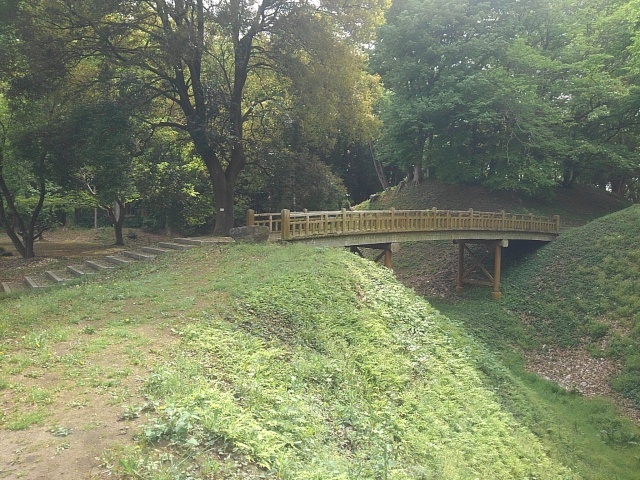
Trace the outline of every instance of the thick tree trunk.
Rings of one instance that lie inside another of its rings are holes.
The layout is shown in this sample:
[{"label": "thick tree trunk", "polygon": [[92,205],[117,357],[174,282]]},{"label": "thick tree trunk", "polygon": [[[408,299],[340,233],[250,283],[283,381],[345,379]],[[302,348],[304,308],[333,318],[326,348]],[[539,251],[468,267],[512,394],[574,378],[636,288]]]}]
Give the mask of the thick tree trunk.
[{"label": "thick tree trunk", "polygon": [[410,176],[410,180],[413,185],[417,185],[423,182],[423,171],[422,169],[423,165],[424,151],[425,145],[427,138],[427,133],[421,130],[420,131],[416,139],[416,144],[414,162],[411,168]]},{"label": "thick tree trunk", "polygon": [[115,200],[113,207],[108,207],[106,210],[109,217],[114,227],[115,241],[115,245],[121,246],[125,245],[123,236],[124,212],[125,207],[123,202],[119,200]]}]

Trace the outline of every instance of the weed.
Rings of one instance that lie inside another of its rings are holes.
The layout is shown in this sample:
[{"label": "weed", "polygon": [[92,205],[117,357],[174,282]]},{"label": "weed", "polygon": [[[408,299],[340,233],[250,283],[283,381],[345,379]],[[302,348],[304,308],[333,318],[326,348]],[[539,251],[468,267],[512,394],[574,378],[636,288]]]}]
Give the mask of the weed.
[{"label": "weed", "polygon": [[11,431],[24,430],[34,425],[41,425],[48,414],[43,409],[36,409],[38,410],[17,413],[8,417],[6,421],[5,428]]},{"label": "weed", "polygon": [[58,425],[56,425],[48,430],[53,436],[60,437],[65,437],[73,433],[73,429],[72,428],[68,428]]},{"label": "weed", "polygon": [[90,325],[86,325],[82,330],[82,333],[89,335],[92,335],[96,333],[96,328]]},{"label": "weed", "polygon": [[55,450],[55,454],[58,455],[64,451],[70,448],[70,444],[68,442],[64,442],[56,446]]}]

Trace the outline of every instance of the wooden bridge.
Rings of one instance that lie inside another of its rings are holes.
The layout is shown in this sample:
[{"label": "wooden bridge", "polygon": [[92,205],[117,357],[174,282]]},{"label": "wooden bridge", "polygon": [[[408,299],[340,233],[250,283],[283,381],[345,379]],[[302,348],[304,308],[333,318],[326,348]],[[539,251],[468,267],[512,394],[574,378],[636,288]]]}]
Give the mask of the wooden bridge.
[{"label": "wooden bridge", "polygon": [[[269,227],[272,238],[289,242],[301,242],[324,246],[349,247],[352,251],[360,253],[361,247],[383,250],[378,259],[383,258],[387,267],[392,268],[392,254],[401,242],[451,240],[458,244],[457,290],[461,289],[464,284],[479,284],[493,286],[493,299],[500,299],[501,248],[508,246],[509,240],[521,240],[549,242],[556,238],[560,230],[559,216],[545,217],[528,214],[515,214],[504,212],[488,212],[439,210],[435,209],[427,210],[348,211],[292,212],[286,209],[278,213],[267,213],[257,214],[252,210],[247,211],[247,225],[260,225]],[[480,244],[485,246],[487,251],[484,255],[476,255],[466,244]],[[483,263],[493,253],[493,274]],[[470,277],[478,270],[487,278],[481,281]],[[465,252],[471,257],[471,265],[465,268]]]}]

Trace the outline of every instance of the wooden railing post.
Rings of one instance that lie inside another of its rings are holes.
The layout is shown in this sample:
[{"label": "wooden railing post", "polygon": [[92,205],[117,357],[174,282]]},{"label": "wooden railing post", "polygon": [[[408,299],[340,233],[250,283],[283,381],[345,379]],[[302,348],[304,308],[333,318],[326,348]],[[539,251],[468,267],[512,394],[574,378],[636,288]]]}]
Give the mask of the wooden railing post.
[{"label": "wooden railing post", "polygon": [[555,233],[559,233],[560,231],[560,219],[559,215],[555,215],[553,218],[553,219],[555,222]]},{"label": "wooden railing post", "polygon": [[283,209],[281,212],[281,222],[282,234],[281,238],[284,240],[287,240],[291,238],[290,223],[290,211],[287,209]]},{"label": "wooden railing post", "polygon": [[248,226],[253,226],[255,221],[255,213],[253,209],[249,209],[248,211],[247,209],[246,224]]},{"label": "wooden railing post", "polygon": [[346,233],[348,229],[347,228],[347,216],[346,209],[344,208],[341,209],[342,215],[342,233]]}]

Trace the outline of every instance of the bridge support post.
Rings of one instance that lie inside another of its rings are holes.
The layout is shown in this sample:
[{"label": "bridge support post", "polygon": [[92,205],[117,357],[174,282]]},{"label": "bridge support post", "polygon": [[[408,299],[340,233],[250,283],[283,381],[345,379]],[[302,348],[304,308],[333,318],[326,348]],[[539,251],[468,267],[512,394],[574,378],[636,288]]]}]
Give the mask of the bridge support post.
[{"label": "bridge support post", "polygon": [[[501,279],[501,258],[502,248],[508,246],[508,240],[457,240],[458,250],[458,265],[456,279],[456,291],[459,292],[463,289],[464,284],[469,284],[484,285],[492,287],[492,298],[498,301],[501,297],[500,285]],[[474,244],[480,244],[485,246],[486,250],[484,254],[478,257],[468,246],[469,243]],[[493,272],[490,272],[484,264],[493,253]],[[477,271],[481,272],[487,280],[482,280],[470,278],[471,274]],[[472,263],[470,267],[465,270],[465,251],[471,257]]]},{"label": "bridge support post", "polygon": [[495,246],[494,259],[493,289],[492,294],[492,300],[499,300],[501,297],[500,285],[501,277],[501,258],[502,242],[496,242]]},{"label": "bridge support post", "polygon": [[465,241],[457,241],[458,249],[458,264],[456,280],[456,291],[461,292],[463,288],[464,278],[464,261]]},{"label": "bridge support post", "polygon": [[392,254],[391,245],[389,245],[384,251],[384,264],[386,268],[392,269]]}]

